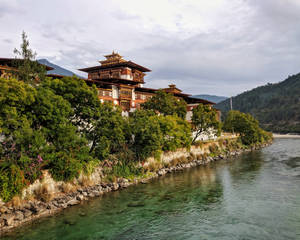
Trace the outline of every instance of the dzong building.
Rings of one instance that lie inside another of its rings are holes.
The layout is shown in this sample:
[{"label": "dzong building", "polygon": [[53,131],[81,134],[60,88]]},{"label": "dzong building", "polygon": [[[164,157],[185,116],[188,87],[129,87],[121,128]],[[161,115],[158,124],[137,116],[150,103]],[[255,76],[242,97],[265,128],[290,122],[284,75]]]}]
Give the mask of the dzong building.
[{"label": "dzong building", "polygon": [[[117,106],[119,104],[125,114],[140,108],[140,105],[157,93],[158,89],[147,88],[143,87],[145,80],[146,73],[151,72],[151,70],[134,62],[125,60],[124,58],[117,53],[113,52],[112,54],[104,56],[107,59],[99,61],[99,65],[91,67],[79,69],[79,70],[88,73],[87,83],[91,83],[97,85],[99,98],[101,102],[110,102]],[[173,84],[166,88],[159,89],[166,92],[173,94],[175,97],[184,99],[187,103],[188,108],[187,111],[187,120],[191,120],[192,109],[199,104],[207,104],[211,106],[215,104],[215,103],[202,99],[194,98],[189,94],[184,93]]]}]

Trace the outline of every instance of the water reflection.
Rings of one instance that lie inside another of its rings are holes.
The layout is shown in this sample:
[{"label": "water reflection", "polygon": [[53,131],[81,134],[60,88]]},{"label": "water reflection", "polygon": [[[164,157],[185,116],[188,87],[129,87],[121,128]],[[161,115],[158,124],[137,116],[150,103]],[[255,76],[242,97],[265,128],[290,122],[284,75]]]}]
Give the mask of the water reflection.
[{"label": "water reflection", "polygon": [[287,165],[292,168],[296,168],[300,167],[300,157],[293,157],[289,158],[286,162],[286,166]]}]

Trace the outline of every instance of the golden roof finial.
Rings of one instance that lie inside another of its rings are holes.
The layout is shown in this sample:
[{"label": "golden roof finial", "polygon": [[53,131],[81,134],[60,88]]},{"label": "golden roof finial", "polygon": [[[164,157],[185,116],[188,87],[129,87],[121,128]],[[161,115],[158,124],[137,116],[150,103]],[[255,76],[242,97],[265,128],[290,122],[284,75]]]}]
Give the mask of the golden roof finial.
[{"label": "golden roof finial", "polygon": [[113,49],[112,54],[106,55],[105,56],[106,60],[100,61],[99,61],[103,67],[104,66],[111,65],[123,62],[125,62],[127,61],[123,59],[121,55],[120,55],[116,52]]}]

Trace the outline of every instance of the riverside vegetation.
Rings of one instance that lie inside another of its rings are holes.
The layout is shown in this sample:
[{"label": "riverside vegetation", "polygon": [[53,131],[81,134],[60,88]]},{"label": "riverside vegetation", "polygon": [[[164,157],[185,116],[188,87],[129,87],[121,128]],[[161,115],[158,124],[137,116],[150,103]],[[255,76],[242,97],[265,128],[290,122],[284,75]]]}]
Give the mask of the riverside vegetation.
[{"label": "riverside vegetation", "polygon": [[[101,166],[104,170],[108,181],[112,182],[118,178],[132,178],[145,176],[164,167],[160,161],[160,155],[164,152],[171,152],[181,148],[190,149],[193,145],[201,147],[203,143],[192,138],[193,130],[199,134],[214,128],[215,134],[220,134],[221,125],[216,119],[216,110],[200,105],[193,110],[194,114],[191,124],[185,120],[186,110],[186,105],[185,101],[179,101],[172,95],[161,91],[144,104],[142,109],[133,113],[128,117],[122,117],[122,113],[120,108],[107,103],[101,104],[97,96],[97,90],[94,85],[88,86],[85,81],[76,77],[68,77],[57,79],[39,77],[41,68],[36,75],[35,68],[44,66],[36,65],[27,43],[23,41],[21,51],[24,61],[19,61],[18,69],[23,71],[13,73],[9,79],[0,78],[0,129],[1,133],[0,158],[0,197],[5,203],[15,198],[20,199],[23,190],[37,180],[43,180],[43,170],[48,170],[54,180],[58,181],[71,182],[82,174],[87,176],[93,173],[95,168]],[[250,148],[271,140],[271,135],[259,128],[258,123],[253,117],[235,111],[228,115],[223,128],[240,134],[239,141],[220,140],[220,149],[214,145],[210,145],[210,158],[222,153],[227,153],[233,148]],[[204,157],[190,154],[188,158],[173,159],[169,166],[175,166],[180,163],[187,163]],[[51,200],[41,191],[33,197],[46,201]],[[150,164],[145,164],[146,160],[152,156],[155,160]],[[22,40],[27,40],[25,35]]]},{"label": "riverside vegetation", "polygon": [[[278,133],[295,133],[300,134],[300,111],[299,104],[300,98],[299,94],[300,90],[300,73],[288,77],[285,81],[273,84],[269,83],[266,85],[258,87],[240,94],[232,98],[233,108],[242,112],[249,113],[259,120],[261,127],[266,130]],[[216,107],[221,110],[224,115],[230,110],[230,98],[217,104]]]}]

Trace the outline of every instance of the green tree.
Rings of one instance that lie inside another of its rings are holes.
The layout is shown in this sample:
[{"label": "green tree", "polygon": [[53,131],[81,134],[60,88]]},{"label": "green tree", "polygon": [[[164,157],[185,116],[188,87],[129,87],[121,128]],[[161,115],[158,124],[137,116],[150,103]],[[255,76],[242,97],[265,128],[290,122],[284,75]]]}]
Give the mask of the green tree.
[{"label": "green tree", "polygon": [[160,129],[162,133],[162,150],[165,151],[174,151],[182,147],[189,147],[191,143],[191,127],[189,123],[187,121],[180,118],[176,116],[159,116],[159,119]]},{"label": "green tree", "polygon": [[49,88],[43,88],[41,85],[34,89],[30,84],[14,79],[0,79],[0,119],[2,132],[2,136],[0,150],[0,159],[5,163],[14,164],[19,167],[27,182],[32,182],[41,176],[41,170],[48,167],[56,180],[70,180],[78,175],[81,170],[90,162],[94,160],[89,153],[88,143],[84,136],[77,132],[77,127],[69,120],[72,112],[71,104],[61,96],[57,95]]},{"label": "green tree", "polygon": [[0,114],[2,134],[9,135],[15,130],[23,125],[23,121],[26,121],[27,117],[27,107],[34,103],[35,100],[36,90],[32,87],[24,83],[12,78],[8,79],[0,78]]},{"label": "green tree", "polygon": [[226,117],[223,128],[226,131],[237,133],[239,133],[243,144],[248,145],[252,145],[266,141],[268,141],[271,139],[271,135],[268,133],[264,131],[259,127],[259,123],[252,115],[248,114],[242,113],[236,110],[231,110],[233,111],[229,111]]},{"label": "green tree", "polygon": [[78,177],[80,173],[90,162],[95,161],[89,153],[89,149],[87,140],[83,137],[78,134],[76,130],[76,127],[71,124],[59,124],[55,136],[51,145],[52,149],[45,157],[49,162],[47,166],[55,180],[61,180],[68,181]]},{"label": "green tree", "polygon": [[90,125],[93,126],[89,130],[87,134],[87,138],[91,143],[90,153],[94,156],[101,160],[107,158],[109,154],[112,154],[121,151],[125,143],[125,133],[126,121],[122,116],[120,108],[109,103],[104,103],[99,106],[99,114]]},{"label": "green tree", "polygon": [[149,110],[136,110],[129,119],[129,123],[127,135],[127,139],[129,148],[133,151],[135,155],[135,160],[142,161],[149,157],[157,154],[161,149],[162,133],[160,129],[159,119],[157,115],[153,111]]},{"label": "green tree", "polygon": [[27,112],[28,118],[32,118],[32,127],[35,129],[39,129],[42,127],[46,129],[48,139],[50,142],[52,138],[51,136],[57,131],[57,127],[61,124],[69,122],[69,118],[72,113],[71,104],[61,96],[57,95],[50,89],[44,88],[43,86],[39,86],[37,89],[34,103],[30,106],[31,110]]},{"label": "green tree", "polygon": [[220,135],[220,123],[217,119],[217,113],[215,109],[208,105],[199,104],[199,105],[191,111],[193,112],[192,119],[192,129],[195,133],[195,135],[192,142],[194,143],[198,137],[202,134],[213,134]]},{"label": "green tree", "polygon": [[172,93],[167,93],[161,90],[159,90],[154,96],[144,103],[142,104],[142,108],[146,110],[153,110],[160,113],[164,115],[176,115],[181,118],[185,119],[187,111],[187,106],[186,102],[182,99],[178,99],[171,94]]},{"label": "green tree", "polygon": [[[107,103],[103,104],[99,101],[97,94],[97,90],[95,86],[88,86],[85,81],[76,77],[66,77],[61,79],[48,79],[42,83],[41,88],[45,89],[49,89],[57,95],[69,103],[71,108],[68,118],[73,125],[77,127],[77,131],[89,141],[90,149],[89,151],[92,156],[96,157],[100,160],[107,158],[109,154],[117,152],[124,144],[125,139],[124,132],[124,128],[125,120],[122,118],[121,111],[118,107]],[[57,116],[63,116],[59,111],[68,112],[68,110],[62,107],[66,105],[61,102],[61,106],[57,106],[59,110],[57,110]],[[51,120],[55,120],[52,116]],[[52,102],[56,102],[54,99]]]},{"label": "green tree", "polygon": [[61,79],[46,79],[41,85],[42,88],[51,89],[56,95],[60,96],[68,102],[71,106],[72,111],[70,112],[69,119],[74,125],[78,127],[78,131],[83,134],[89,134],[89,132],[93,130],[92,122],[99,118],[100,110],[100,102],[97,95],[97,88],[93,85],[92,87],[88,86],[84,80],[74,76],[75,77],[65,77]]},{"label": "green tree", "polygon": [[30,83],[34,83],[38,81],[43,81],[45,78],[46,72],[46,68],[45,66],[38,63],[35,59],[37,54],[33,50],[29,48],[29,41],[25,32],[23,30],[22,35],[22,42],[20,46],[20,50],[19,50],[15,48],[14,51],[15,56],[16,54],[16,59],[15,59],[13,64],[16,69],[13,73],[19,80]]}]

